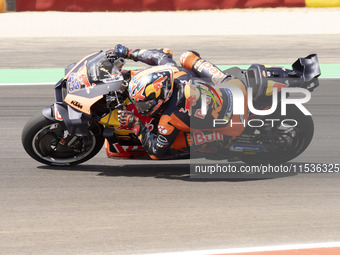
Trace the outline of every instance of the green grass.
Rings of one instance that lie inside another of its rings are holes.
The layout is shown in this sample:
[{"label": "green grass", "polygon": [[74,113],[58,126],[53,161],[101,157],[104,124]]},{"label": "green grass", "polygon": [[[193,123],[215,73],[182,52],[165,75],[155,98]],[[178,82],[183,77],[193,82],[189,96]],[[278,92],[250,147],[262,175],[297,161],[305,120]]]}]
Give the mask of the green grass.
[{"label": "green grass", "polygon": [[[48,69],[0,69],[0,84],[16,84],[21,83],[25,84],[38,83],[55,83],[59,80],[64,76],[64,68],[50,68]],[[320,64],[321,72],[321,78],[340,78],[340,64]],[[234,65],[219,65],[218,67],[223,70],[227,69],[231,67],[236,66]],[[246,69],[251,65],[237,65],[239,67],[242,69]],[[277,64],[274,66],[281,66],[287,68],[291,68],[291,66],[286,64],[282,65]]]}]

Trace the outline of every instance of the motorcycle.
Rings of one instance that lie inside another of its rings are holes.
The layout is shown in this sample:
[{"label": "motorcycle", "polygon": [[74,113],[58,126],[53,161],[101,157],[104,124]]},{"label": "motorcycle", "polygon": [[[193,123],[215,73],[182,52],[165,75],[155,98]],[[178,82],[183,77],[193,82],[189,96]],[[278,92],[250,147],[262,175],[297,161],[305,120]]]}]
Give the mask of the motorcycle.
[{"label": "motorcycle", "polygon": [[[78,62],[72,64],[65,68],[65,76],[55,86],[55,102],[38,113],[27,122],[22,131],[22,143],[25,150],[32,158],[44,164],[58,166],[76,165],[91,159],[105,146],[107,157],[112,158],[147,158],[148,155],[139,140],[133,133],[131,128],[120,126],[118,119],[118,110],[125,108],[135,113],[151,131],[157,125],[157,119],[139,115],[136,109],[130,101],[126,89],[134,71],[129,72],[123,69],[126,60],[118,57],[114,58],[110,57],[103,51],[99,51],[83,58]],[[268,116],[257,115],[248,110],[247,118],[248,122],[256,119],[262,125],[247,125],[242,133],[229,140],[223,151],[223,158],[232,161],[242,161],[249,164],[270,163],[284,163],[297,157],[307,148],[313,138],[314,128],[312,117],[304,114],[294,105],[287,105],[286,115],[280,115],[281,105],[277,103],[277,109]],[[299,59],[293,64],[291,69],[254,64],[247,69],[241,70],[237,66],[223,71],[243,81],[247,88],[252,88],[254,108],[261,110],[268,109],[273,103],[272,93],[274,87],[281,93],[281,88],[292,87],[298,87],[312,92],[319,84],[320,69],[316,53]],[[210,157],[204,154],[198,157]],[[267,123],[268,118],[273,121]],[[191,157],[190,153],[184,157]]]}]

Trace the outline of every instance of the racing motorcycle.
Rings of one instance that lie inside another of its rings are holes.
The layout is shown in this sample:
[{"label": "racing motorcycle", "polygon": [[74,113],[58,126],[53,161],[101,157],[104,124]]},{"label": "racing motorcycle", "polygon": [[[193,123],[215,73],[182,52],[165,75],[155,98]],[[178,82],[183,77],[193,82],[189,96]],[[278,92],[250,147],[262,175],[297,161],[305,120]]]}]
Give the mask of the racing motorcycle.
[{"label": "racing motorcycle", "polygon": [[[118,57],[109,57],[103,50],[85,57],[78,62],[72,64],[65,68],[65,75],[55,86],[55,102],[38,113],[27,122],[22,131],[22,143],[25,150],[32,158],[44,164],[59,166],[75,165],[87,161],[93,157],[105,146],[106,153],[109,158],[148,158],[147,154],[139,140],[133,133],[131,128],[120,126],[117,113],[119,109],[126,109],[134,112],[151,131],[157,126],[157,119],[139,115],[136,109],[130,101],[126,89],[134,71],[128,71],[123,69],[126,60]],[[281,104],[277,102],[277,109],[267,117],[247,111],[247,121],[256,120],[257,124],[246,125],[242,134],[228,140],[228,144],[224,146],[223,158],[232,161],[241,161],[252,164],[267,163],[281,163],[286,162],[300,155],[308,146],[312,140],[314,129],[312,117],[301,112],[296,105],[291,104],[287,105],[285,115],[281,115]],[[235,67],[223,71],[241,80],[247,87],[252,89],[253,106],[259,110],[269,109],[273,102],[272,94],[275,88],[280,92],[281,88],[294,87],[303,88],[312,92],[319,84],[320,69],[316,53],[299,59],[293,64],[291,69],[254,64],[245,70]],[[210,157],[203,153],[198,157]],[[212,134],[204,134],[207,139]],[[190,157],[190,153],[183,156]],[[220,136],[214,132],[214,136]]]}]

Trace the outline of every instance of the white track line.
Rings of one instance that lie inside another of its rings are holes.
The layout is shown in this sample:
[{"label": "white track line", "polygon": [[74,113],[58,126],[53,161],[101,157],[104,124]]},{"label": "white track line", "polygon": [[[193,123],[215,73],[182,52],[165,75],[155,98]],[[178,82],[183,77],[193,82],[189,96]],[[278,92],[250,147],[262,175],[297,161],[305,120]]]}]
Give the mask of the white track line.
[{"label": "white track line", "polygon": [[221,254],[242,253],[259,252],[272,251],[295,250],[307,249],[328,248],[333,248],[340,247],[340,242],[326,242],[324,243],[302,244],[283,245],[275,246],[261,246],[257,247],[239,248],[222,249],[212,250],[190,251],[177,252],[157,253],[143,254],[146,255],[214,255]]},{"label": "white track line", "polygon": [[47,82],[43,83],[0,83],[0,86],[34,86],[49,85],[54,85],[57,83],[55,82]]}]

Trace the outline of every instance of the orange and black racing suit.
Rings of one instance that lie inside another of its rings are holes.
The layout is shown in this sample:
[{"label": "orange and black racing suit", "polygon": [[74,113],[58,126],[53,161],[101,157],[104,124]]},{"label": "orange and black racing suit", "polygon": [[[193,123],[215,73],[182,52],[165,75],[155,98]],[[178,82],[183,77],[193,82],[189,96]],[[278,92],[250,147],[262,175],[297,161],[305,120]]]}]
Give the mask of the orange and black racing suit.
[{"label": "orange and black racing suit", "polygon": [[[237,80],[240,88],[244,90],[244,85],[240,81],[225,74],[213,64],[199,57],[196,52],[188,51],[182,54],[181,59],[182,66],[177,66],[176,62],[172,59],[172,52],[168,49],[153,49],[151,50],[134,50],[135,60],[151,65],[170,65],[174,72],[174,91],[172,97],[163,109],[158,124],[158,129],[154,133],[148,130],[143,124],[134,129],[135,134],[138,136],[142,144],[149,154],[151,158],[155,159],[162,158],[169,158],[173,155],[188,154],[190,149],[205,152],[213,152],[223,145],[224,135],[236,137],[243,131],[242,126],[233,130],[225,124],[224,126],[213,127],[213,119],[225,119],[227,123],[232,117],[232,99],[230,90],[226,89],[218,89],[216,85],[222,81]],[[205,96],[206,109],[203,115],[202,111],[202,96]]]}]

